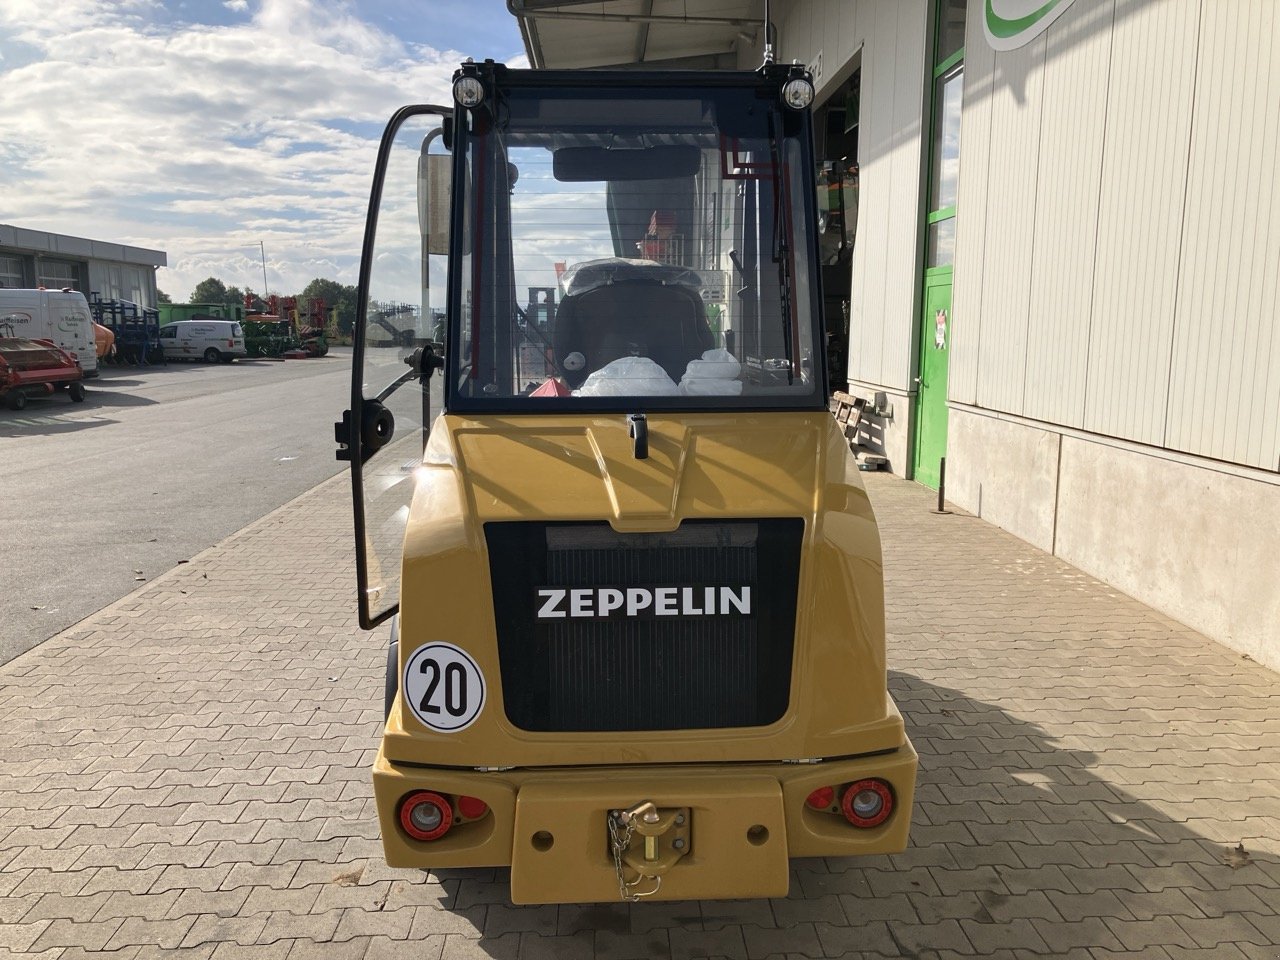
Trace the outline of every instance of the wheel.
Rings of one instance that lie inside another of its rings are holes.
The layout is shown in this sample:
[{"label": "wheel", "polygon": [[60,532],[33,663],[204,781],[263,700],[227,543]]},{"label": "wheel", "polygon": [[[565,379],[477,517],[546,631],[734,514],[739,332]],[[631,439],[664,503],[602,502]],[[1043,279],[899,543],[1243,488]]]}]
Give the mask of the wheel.
[{"label": "wheel", "polygon": [[7,399],[7,405],[12,410],[19,411],[24,409],[27,404],[27,398],[23,392],[19,391],[11,392]]},{"label": "wheel", "polygon": [[84,401],[86,396],[86,390],[83,383],[77,381],[69,384],[67,389],[72,402],[76,403],[80,403]]},{"label": "wheel", "polygon": [[209,363],[218,363],[221,359],[221,353],[216,348],[210,347],[204,353],[204,360]]}]

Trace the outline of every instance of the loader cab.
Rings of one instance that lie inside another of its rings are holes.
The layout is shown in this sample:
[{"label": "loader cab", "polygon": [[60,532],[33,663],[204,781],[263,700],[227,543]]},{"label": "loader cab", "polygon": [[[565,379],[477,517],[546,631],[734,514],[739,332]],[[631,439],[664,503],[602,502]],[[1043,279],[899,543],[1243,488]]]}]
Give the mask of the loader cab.
[{"label": "loader cab", "polygon": [[[821,344],[813,243],[807,110],[788,108],[779,91],[788,69],[719,83],[706,75],[600,76],[584,86],[581,75],[526,74],[482,64],[463,74],[479,84],[479,102],[459,114],[453,136],[455,231],[470,241],[453,262],[445,406],[459,411],[519,414],[560,412],[804,408],[825,404],[824,364],[814,356]],[[517,294],[534,287],[555,288],[557,308],[547,336]]]}]

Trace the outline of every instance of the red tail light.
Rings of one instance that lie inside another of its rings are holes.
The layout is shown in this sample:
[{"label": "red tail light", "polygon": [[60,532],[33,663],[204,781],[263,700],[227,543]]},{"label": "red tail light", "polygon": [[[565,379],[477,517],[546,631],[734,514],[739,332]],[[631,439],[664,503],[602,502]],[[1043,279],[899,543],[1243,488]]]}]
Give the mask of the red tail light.
[{"label": "red tail light", "polygon": [[853,826],[861,828],[871,828],[879,825],[889,818],[894,806],[894,799],[891,787],[884,781],[877,779],[865,779],[850,784],[844,792],[841,803],[842,813]]},{"label": "red tail light", "polygon": [[810,793],[806,800],[806,804],[811,808],[815,810],[826,810],[830,808],[835,798],[835,788],[828,786],[824,786],[816,789]]},{"label": "red tail light", "polygon": [[407,834],[414,839],[421,841],[432,841],[438,839],[448,832],[453,822],[453,813],[450,804],[438,794],[428,791],[419,791],[408,795],[402,800],[399,815],[401,825]]},{"label": "red tail light", "polygon": [[458,810],[461,816],[469,820],[474,820],[483,817],[488,811],[488,806],[484,801],[474,797],[466,796],[459,796],[457,802]]},{"label": "red tail light", "polygon": [[234,347],[234,339],[229,338],[227,342],[227,346],[230,347]]}]

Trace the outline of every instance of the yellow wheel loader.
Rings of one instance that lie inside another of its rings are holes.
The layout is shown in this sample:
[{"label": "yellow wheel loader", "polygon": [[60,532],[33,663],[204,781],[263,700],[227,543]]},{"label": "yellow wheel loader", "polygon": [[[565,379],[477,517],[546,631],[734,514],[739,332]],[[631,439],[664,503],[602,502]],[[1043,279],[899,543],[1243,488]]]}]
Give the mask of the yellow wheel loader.
[{"label": "yellow wheel loader", "polygon": [[[509,866],[516,903],[785,896],[790,858],[895,853],[907,843],[917,759],[886,686],[882,566],[876,520],[847,445],[828,411],[808,75],[799,67],[767,64],[757,72],[531,72],[469,61],[455,74],[452,107],[410,106],[395,114],[381,142],[362,259],[351,406],[336,428],[340,457],[352,461],[360,626],[389,623],[386,724],[372,774],[387,863],[402,867]],[[519,293],[543,290],[535,311]]]}]

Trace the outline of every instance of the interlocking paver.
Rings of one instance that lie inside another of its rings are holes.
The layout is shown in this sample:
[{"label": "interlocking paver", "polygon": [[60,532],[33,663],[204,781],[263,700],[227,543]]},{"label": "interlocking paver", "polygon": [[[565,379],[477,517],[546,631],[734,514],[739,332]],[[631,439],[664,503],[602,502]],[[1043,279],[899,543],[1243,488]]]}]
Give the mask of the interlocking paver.
[{"label": "interlocking paver", "polygon": [[[867,477],[885,545],[891,685],[922,758],[912,847],[903,854],[862,860],[798,860],[785,900],[513,908],[505,870],[398,871],[381,864],[368,772],[381,724],[382,646],[356,630],[350,604],[349,491],[343,479],[333,480],[0,669],[0,955],[131,960],[146,956],[260,960],[438,958],[885,957],[1092,960],[1280,960],[1280,678],[973,517],[932,514],[929,493],[892,477]],[[90,714],[66,690],[89,681],[96,691]],[[1227,851],[1242,842],[1250,859],[1233,870]]]}]

